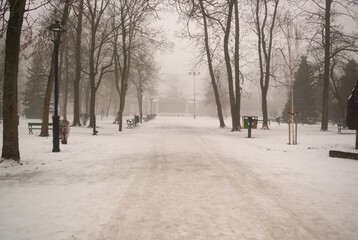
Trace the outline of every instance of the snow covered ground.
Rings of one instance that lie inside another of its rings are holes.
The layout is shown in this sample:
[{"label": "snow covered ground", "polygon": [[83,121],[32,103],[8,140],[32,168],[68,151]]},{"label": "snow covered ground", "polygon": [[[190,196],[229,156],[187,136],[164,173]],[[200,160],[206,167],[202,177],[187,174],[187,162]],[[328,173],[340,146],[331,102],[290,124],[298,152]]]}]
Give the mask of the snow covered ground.
[{"label": "snow covered ground", "polygon": [[52,136],[48,138],[38,137],[39,129],[32,135],[28,135],[27,120],[21,120],[19,130],[22,165],[13,166],[7,162],[0,164],[0,239],[9,240],[74,240],[100,240],[121,239],[125,240],[224,239],[341,239],[358,239],[358,161],[328,158],[328,151],[333,149],[354,152],[355,136],[353,131],[338,135],[335,125],[327,132],[319,132],[320,126],[299,126],[298,146],[288,145],[287,125],[272,123],[270,131],[253,130],[251,139],[247,139],[247,131],[233,133],[228,129],[219,129],[217,120],[201,118],[158,118],[133,129],[126,129],[121,133],[117,131],[117,125],[112,125],[113,118],[98,121],[99,136],[91,136],[92,130],[84,127],[71,129],[68,145],[61,145],[61,153],[52,153]]}]

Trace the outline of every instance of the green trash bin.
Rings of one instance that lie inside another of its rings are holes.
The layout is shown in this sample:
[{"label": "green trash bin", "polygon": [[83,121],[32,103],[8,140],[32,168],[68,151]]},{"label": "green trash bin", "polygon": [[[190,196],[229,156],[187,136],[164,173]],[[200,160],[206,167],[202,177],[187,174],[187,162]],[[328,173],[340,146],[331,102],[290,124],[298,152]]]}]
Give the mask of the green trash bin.
[{"label": "green trash bin", "polygon": [[253,129],[257,129],[257,127],[258,117],[256,116],[243,116],[242,118],[243,124],[242,124],[244,129],[248,129],[249,127],[249,117],[253,118],[252,119],[252,123],[251,128]]}]

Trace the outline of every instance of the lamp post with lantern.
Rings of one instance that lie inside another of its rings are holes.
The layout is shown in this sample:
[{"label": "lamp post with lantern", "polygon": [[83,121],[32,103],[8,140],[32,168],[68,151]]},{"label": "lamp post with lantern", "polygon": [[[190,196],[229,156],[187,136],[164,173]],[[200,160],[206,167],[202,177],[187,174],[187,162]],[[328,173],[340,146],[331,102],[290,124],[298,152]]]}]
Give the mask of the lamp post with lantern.
[{"label": "lamp post with lantern", "polygon": [[61,39],[61,33],[65,31],[65,29],[61,26],[59,21],[55,21],[55,23],[51,24],[48,28],[49,30],[53,32],[54,36],[53,43],[54,41],[54,51],[55,57],[54,66],[55,70],[54,75],[54,93],[55,97],[54,110],[54,114],[52,118],[53,120],[53,147],[52,152],[58,152],[60,151],[59,144],[59,120],[60,118],[58,114],[58,103],[59,93],[58,72],[58,58],[59,46],[61,42],[60,37]]}]

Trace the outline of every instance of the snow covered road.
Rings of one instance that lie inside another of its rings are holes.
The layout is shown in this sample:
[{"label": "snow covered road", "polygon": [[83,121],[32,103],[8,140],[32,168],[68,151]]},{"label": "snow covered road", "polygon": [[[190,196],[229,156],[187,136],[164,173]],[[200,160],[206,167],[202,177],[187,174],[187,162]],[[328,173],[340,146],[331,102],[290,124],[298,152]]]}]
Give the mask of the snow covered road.
[{"label": "snow covered road", "polygon": [[[23,149],[24,166],[1,169],[0,198],[0,239],[44,239],[142,240],[151,239],[155,240],[196,239],[210,240],[225,239],[358,239],[358,164],[354,161],[328,158],[327,149],[333,146],[339,149],[347,148],[354,136],[315,132],[320,136],[313,135],[310,128],[299,137],[305,142],[295,146],[286,146],[285,128],[273,127],[271,131],[254,130],[252,139],[246,139],[246,132],[232,133],[227,129],[218,129],[216,121],[169,118],[160,118],[119,134],[114,131],[115,127],[104,121],[98,137],[86,136],[82,128],[73,130],[68,146],[62,146],[61,153],[53,155],[49,152],[37,154],[34,161],[34,151],[44,151],[40,148],[33,150]],[[43,139],[24,135],[23,145],[27,146],[30,141],[43,141]],[[320,139],[327,139],[318,144]]]}]

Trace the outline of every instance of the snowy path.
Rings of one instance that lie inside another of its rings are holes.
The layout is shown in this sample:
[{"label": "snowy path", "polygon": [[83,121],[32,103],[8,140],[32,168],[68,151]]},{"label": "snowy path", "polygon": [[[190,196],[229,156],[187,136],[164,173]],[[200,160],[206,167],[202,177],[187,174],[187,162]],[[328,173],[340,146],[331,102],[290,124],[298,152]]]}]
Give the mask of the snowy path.
[{"label": "snowy path", "polygon": [[286,136],[287,126],[272,126],[270,131],[254,130],[252,139],[248,139],[246,131],[234,134],[227,129],[218,129],[216,119],[159,118],[134,129],[126,129],[120,134],[110,120],[99,121],[99,136],[91,136],[89,128],[72,128],[68,146],[61,145],[61,153],[51,153],[51,138],[41,138],[34,135],[27,135],[27,122],[20,122],[22,166],[0,167],[0,239],[15,240],[165,240],[186,239],[190,240],[283,239],[300,239],[349,240],[358,239],[358,165],[356,161],[328,158],[328,149],[350,150],[355,136],[351,134],[336,134],[336,130],[322,134],[316,126],[300,127],[299,146],[288,146]]},{"label": "snowy path", "polygon": [[231,156],[232,151],[231,144],[226,146],[219,143],[224,139],[206,136],[216,134],[209,129],[185,126],[174,123],[159,122],[145,131],[154,131],[150,140],[151,155],[141,156],[145,159],[138,168],[133,181],[128,189],[118,201],[118,206],[110,220],[102,230],[99,238],[104,240],[117,239],[131,240],[138,239],[274,239],[335,239],[335,236],[344,236],[344,233],[334,232],[334,223],[327,222],[324,217],[308,211],[292,204],[283,194],[284,189],[264,181],[254,172],[247,165],[249,154],[243,149],[238,151],[246,158],[244,163],[240,161],[240,156]]}]

